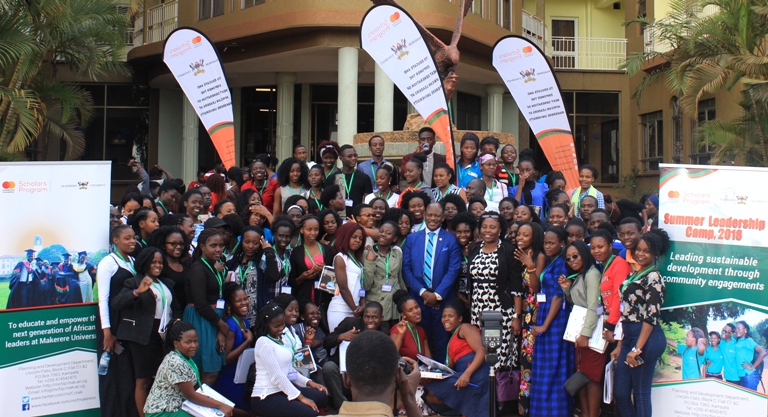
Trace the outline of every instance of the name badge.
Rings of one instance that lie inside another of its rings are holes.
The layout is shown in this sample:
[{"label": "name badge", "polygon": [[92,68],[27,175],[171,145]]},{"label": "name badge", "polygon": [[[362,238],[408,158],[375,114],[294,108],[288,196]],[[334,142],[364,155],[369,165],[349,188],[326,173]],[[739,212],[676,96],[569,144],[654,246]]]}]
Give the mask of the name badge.
[{"label": "name badge", "polygon": [[216,304],[216,308],[219,309],[224,309],[225,305],[225,300],[220,298],[220,299],[217,300]]},{"label": "name badge", "polygon": [[385,292],[391,292],[392,290],[392,284],[387,283],[383,283],[385,284],[382,284],[382,291]]},{"label": "name badge", "polygon": [[598,316],[602,316],[604,313],[604,309],[602,305],[598,305],[596,308],[596,313]]},{"label": "name badge", "polygon": [[235,276],[234,271],[228,271],[227,274],[226,278],[226,282],[235,282],[236,280]]},{"label": "name badge", "polygon": [[345,205],[348,207],[353,207],[353,200],[349,199],[345,199]]},{"label": "name badge", "polygon": [[366,294],[366,291],[365,290],[361,288],[358,293],[360,298],[364,298]]},{"label": "name badge", "polygon": [[286,294],[291,294],[292,292],[292,287],[288,286],[282,286],[281,289],[281,293]]},{"label": "name badge", "polygon": [[319,281],[315,281],[314,284],[314,288],[317,289],[320,287],[320,283]]},{"label": "name badge", "polygon": [[298,374],[296,370],[295,369],[291,369],[290,371],[289,369],[287,376],[290,381],[294,381],[298,380]]},{"label": "name badge", "polygon": [[622,313],[626,313],[626,306],[624,302],[622,300],[620,303],[620,310]]},{"label": "name badge", "polygon": [[542,293],[537,293],[536,295],[536,299],[538,303],[546,303],[546,294]]}]

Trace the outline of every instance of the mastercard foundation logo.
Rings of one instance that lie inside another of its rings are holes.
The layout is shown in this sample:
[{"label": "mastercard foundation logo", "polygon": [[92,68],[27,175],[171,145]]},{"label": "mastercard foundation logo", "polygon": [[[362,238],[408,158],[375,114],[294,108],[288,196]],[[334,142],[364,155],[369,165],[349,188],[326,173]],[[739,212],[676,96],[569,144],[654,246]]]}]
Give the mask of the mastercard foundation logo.
[{"label": "mastercard foundation logo", "polygon": [[668,193],[668,197],[671,199],[675,199],[680,198],[680,193],[677,191],[669,191]]},{"label": "mastercard foundation logo", "polygon": [[393,23],[400,19],[400,13],[398,12],[396,12],[390,16],[390,21]]},{"label": "mastercard foundation logo", "polygon": [[193,44],[198,44],[202,41],[202,37],[201,36],[197,36],[193,38],[192,41]]},{"label": "mastercard foundation logo", "polygon": [[522,48],[522,52],[526,54],[533,52],[533,50],[532,46],[526,46]]},{"label": "mastercard foundation logo", "polygon": [[5,193],[13,193],[15,192],[16,184],[14,181],[3,181],[1,185],[2,187],[2,192]]}]

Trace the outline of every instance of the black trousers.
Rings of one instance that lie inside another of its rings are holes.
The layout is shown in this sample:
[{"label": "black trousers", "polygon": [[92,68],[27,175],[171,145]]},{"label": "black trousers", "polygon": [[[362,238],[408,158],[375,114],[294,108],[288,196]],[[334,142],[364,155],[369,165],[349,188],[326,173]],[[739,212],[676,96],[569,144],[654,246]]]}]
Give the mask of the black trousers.
[{"label": "black trousers", "polygon": [[[296,399],[289,401],[285,393],[281,392],[277,392],[262,399],[258,397],[252,397],[251,401],[252,409],[257,415],[265,417],[317,417],[319,414]],[[308,387],[303,388],[298,388],[303,396],[314,401],[318,408],[324,408],[327,406],[328,398],[324,392]]]}]

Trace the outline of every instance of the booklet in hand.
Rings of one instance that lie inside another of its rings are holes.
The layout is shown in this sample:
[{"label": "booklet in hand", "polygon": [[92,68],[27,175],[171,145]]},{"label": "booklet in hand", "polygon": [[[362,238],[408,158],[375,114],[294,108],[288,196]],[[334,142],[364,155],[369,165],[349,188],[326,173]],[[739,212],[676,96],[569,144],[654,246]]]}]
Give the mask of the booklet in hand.
[{"label": "booklet in hand", "polygon": [[445,379],[454,375],[456,372],[446,365],[419,354],[417,355],[417,359],[424,364],[421,373],[421,377],[425,379]]},{"label": "booklet in hand", "polygon": [[337,288],[335,272],[334,268],[326,265],[321,272],[320,279],[317,289],[331,294],[335,294]]}]

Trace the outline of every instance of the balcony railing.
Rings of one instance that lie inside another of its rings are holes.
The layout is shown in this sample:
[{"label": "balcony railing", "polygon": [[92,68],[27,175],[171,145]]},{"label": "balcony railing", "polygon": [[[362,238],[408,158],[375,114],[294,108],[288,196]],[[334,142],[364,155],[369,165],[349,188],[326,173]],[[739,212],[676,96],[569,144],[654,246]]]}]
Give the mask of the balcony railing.
[{"label": "balcony railing", "polygon": [[174,1],[159,5],[148,10],[147,17],[147,22],[146,43],[160,42],[166,39],[171,32],[177,28],[178,22],[178,1]]},{"label": "balcony railing", "polygon": [[627,40],[623,38],[598,38],[566,37],[552,37],[550,40],[548,53],[553,59],[555,69],[602,70],[617,70],[621,62],[626,59],[626,48]]},{"label": "balcony railing", "polygon": [[[652,25],[645,27],[643,32],[644,44],[644,52],[657,52],[662,53],[667,52],[673,49],[672,44],[667,40],[658,38],[657,29]],[[719,6],[713,5],[707,5],[702,9],[695,13],[697,19],[705,18],[720,12]]]},{"label": "balcony railing", "polygon": [[543,21],[537,17],[524,10],[522,12],[522,35],[536,45],[543,51],[545,51],[546,41],[546,27]]}]

